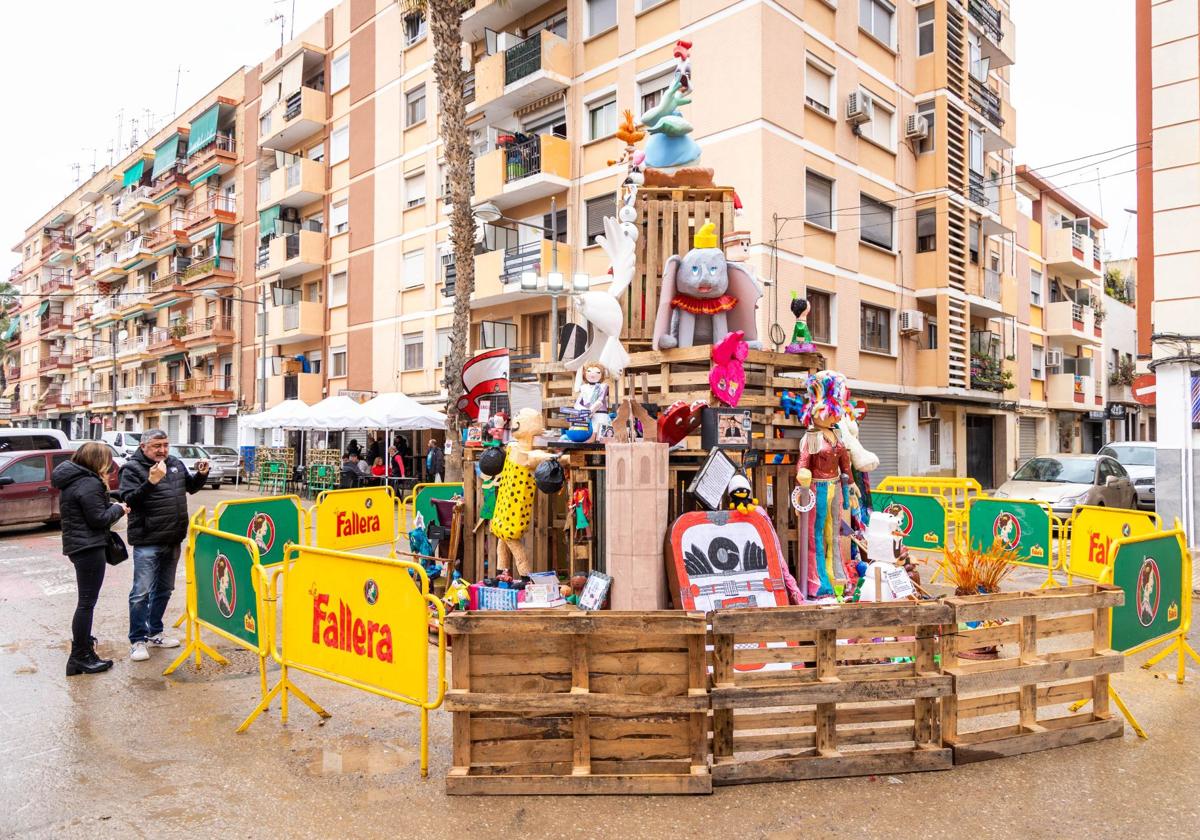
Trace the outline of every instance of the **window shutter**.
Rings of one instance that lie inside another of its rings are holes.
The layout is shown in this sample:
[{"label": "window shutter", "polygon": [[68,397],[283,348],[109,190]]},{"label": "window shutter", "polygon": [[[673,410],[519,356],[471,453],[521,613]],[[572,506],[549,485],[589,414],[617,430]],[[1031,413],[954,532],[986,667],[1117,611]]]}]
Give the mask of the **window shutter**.
[{"label": "window shutter", "polygon": [[596,236],[604,233],[603,219],[607,216],[615,216],[616,209],[615,198],[610,195],[591,199],[586,202],[587,242],[588,245],[594,244]]}]

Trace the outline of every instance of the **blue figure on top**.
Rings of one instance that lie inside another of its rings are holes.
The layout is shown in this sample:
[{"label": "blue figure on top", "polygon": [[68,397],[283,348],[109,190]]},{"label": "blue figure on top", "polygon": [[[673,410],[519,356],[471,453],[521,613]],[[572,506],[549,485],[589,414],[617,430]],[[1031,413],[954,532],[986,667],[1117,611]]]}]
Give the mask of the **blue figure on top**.
[{"label": "blue figure on top", "polygon": [[652,168],[673,168],[695,163],[701,157],[701,148],[689,137],[694,127],[680,114],[679,107],[691,103],[689,95],[692,91],[690,80],[691,71],[689,55],[692,42],[679,40],[674,51],[676,67],[672,83],[663,95],[659,104],[642,115],[639,122],[647,128],[650,134],[645,146],[645,163]]}]

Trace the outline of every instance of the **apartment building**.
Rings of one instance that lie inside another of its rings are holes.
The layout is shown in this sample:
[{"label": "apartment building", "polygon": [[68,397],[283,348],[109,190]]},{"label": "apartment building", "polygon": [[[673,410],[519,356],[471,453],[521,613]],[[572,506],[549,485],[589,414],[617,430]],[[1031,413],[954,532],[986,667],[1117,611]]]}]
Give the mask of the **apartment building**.
[{"label": "apartment building", "polygon": [[1197,539],[1196,524],[1200,514],[1195,465],[1200,439],[1195,428],[1200,420],[1195,407],[1200,388],[1200,366],[1196,355],[1200,345],[1200,296],[1195,282],[1200,270],[1200,153],[1200,4],[1197,0],[1138,0],[1136,10],[1137,138],[1140,144],[1138,163],[1138,253],[1139,353],[1151,363],[1157,382],[1157,510],[1167,523],[1178,517],[1194,546]]},{"label": "apartment building", "polygon": [[1138,330],[1136,302],[1137,258],[1107,260],[1103,280],[1104,332],[1103,355],[1107,380],[1106,411],[1106,441],[1155,440],[1153,425],[1156,421],[1154,407],[1143,405],[1134,399],[1133,380],[1141,371],[1137,363]]},{"label": "apartment building", "polygon": [[235,348],[239,335],[231,298],[237,273],[241,115],[243,76],[240,69],[121,161],[95,174],[25,231],[25,239],[14,248],[21,260],[10,276],[21,292],[20,329],[13,337],[20,370],[9,371],[13,399],[11,420],[20,425],[53,425],[76,437],[92,437],[107,429],[138,430],[161,425],[177,440],[236,444]]}]

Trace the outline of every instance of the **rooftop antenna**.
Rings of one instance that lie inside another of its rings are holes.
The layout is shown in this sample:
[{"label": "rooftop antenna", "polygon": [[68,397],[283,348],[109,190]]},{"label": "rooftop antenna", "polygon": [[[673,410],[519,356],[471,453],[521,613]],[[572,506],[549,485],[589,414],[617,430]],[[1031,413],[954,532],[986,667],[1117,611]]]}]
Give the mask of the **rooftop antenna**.
[{"label": "rooftop antenna", "polygon": [[179,113],[178,108],[178,103],[181,80],[182,73],[187,72],[183,69],[182,64],[177,66],[177,74],[172,112],[172,117],[176,116]]},{"label": "rooftop antenna", "polygon": [[130,133],[129,150],[132,151],[139,145],[138,134],[138,121],[136,117],[131,117],[130,124]]},{"label": "rooftop antenna", "polygon": [[[291,11],[289,16],[289,40],[294,39],[295,2],[295,0],[290,0],[291,4]],[[289,2],[286,0],[275,0],[275,5],[277,6],[281,3]],[[281,47],[282,45],[282,32],[281,34]]]},{"label": "rooftop antenna", "polygon": [[81,164],[77,162],[71,165],[72,170],[74,179],[74,183],[77,187],[81,180]]},{"label": "rooftop antenna", "polygon": [[282,48],[285,42],[284,39],[284,25],[287,20],[285,16],[277,13],[267,20],[268,25],[279,22],[280,28],[280,48]]},{"label": "rooftop antenna", "polygon": [[95,175],[98,170],[97,165],[97,148],[93,147],[82,147],[81,151],[92,151],[92,169],[91,174]]}]

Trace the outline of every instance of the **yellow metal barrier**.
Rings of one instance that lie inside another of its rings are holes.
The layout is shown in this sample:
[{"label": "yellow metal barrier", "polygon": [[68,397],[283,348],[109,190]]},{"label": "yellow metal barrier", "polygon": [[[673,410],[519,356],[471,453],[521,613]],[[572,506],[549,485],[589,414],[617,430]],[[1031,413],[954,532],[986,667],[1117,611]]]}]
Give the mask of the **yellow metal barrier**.
[{"label": "yellow metal barrier", "polygon": [[[414,485],[410,494],[404,498],[401,504],[402,521],[401,526],[405,537],[411,531],[416,513],[422,513],[427,527],[431,520],[433,512],[432,501],[436,499],[447,499],[463,495],[463,482],[442,482],[440,483],[422,483]],[[448,528],[450,523],[442,523]]]},{"label": "yellow metal barrier", "polygon": [[[971,499],[985,496],[981,485],[975,479],[964,477],[888,476],[872,489],[872,493],[899,493],[930,496],[940,499],[946,510],[946,545],[966,545],[965,534],[967,527],[967,505]],[[943,563],[938,562],[930,579],[931,584],[943,573]]]},{"label": "yellow metal barrier", "polygon": [[1053,575],[1054,570],[1060,567],[1054,547],[1054,533],[1061,533],[1062,524],[1046,502],[1034,500],[977,496],[969,500],[964,514],[965,524],[962,530],[966,547],[987,550],[994,542],[999,542],[1005,550],[1015,552],[1019,559],[1014,564],[1045,569],[1048,576],[1039,588],[1059,586]]},{"label": "yellow metal barrier", "polygon": [[[271,654],[281,667],[281,679],[266,695],[242,727],[249,725],[276,696],[281,696],[281,718],[286,725],[288,693],[293,693],[323,718],[329,714],[294,686],[288,675],[290,668],[417,707],[421,710],[421,775],[428,773],[428,711],[441,705],[446,691],[444,609],[440,600],[430,595],[427,575],[419,564],[403,560],[360,555],[314,547],[295,546],[288,549],[283,564],[270,574],[271,610],[275,610],[282,579],[283,594],[281,647],[277,648],[271,634]],[[438,652],[434,697],[429,697],[428,653],[429,606],[437,612]]]},{"label": "yellow metal barrier", "polygon": [[[1151,512],[1083,505],[1077,505],[1066,524],[1070,534],[1069,543],[1065,551],[1068,586],[1076,576],[1099,582],[1107,579],[1112,573],[1111,563],[1114,546],[1118,540],[1163,530],[1161,519],[1156,513]],[[1063,541],[1064,532],[1060,530],[1060,546]]]},{"label": "yellow metal barrier", "polygon": [[319,494],[315,506],[315,544],[323,548],[344,551],[379,546],[388,546],[392,557],[395,553],[396,529],[396,496],[389,485],[325,491]]}]

